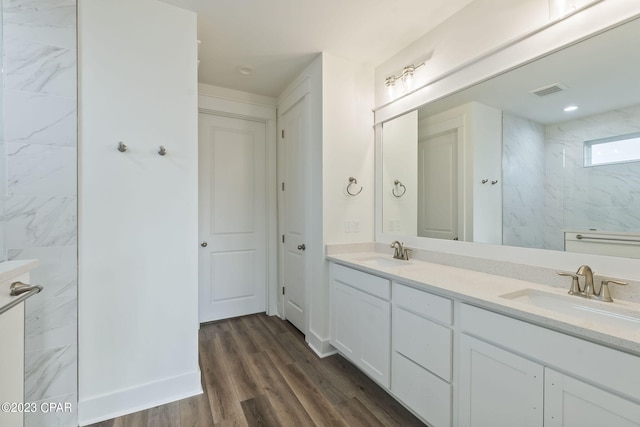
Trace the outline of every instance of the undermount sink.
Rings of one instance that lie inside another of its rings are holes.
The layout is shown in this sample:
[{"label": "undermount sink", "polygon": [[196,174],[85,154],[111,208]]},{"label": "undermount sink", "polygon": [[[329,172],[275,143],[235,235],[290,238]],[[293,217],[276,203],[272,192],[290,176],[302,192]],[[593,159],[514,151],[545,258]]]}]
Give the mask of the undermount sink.
[{"label": "undermount sink", "polygon": [[499,297],[506,299],[557,312],[581,318],[587,320],[631,330],[637,330],[640,325],[640,305],[624,302],[616,302],[610,303],[584,299],[578,296],[562,295],[547,292],[533,289],[524,289],[519,291],[502,295]]},{"label": "undermount sink", "polygon": [[356,261],[369,266],[386,268],[391,267],[397,267],[404,266],[412,264],[410,261],[400,260],[388,257],[378,256],[370,256],[356,259]]}]

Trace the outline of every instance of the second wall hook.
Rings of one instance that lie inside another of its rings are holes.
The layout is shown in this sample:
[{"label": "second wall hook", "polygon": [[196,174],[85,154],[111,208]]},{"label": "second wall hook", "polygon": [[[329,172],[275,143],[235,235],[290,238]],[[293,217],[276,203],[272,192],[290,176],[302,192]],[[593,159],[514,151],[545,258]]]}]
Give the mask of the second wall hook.
[{"label": "second wall hook", "polygon": [[127,147],[128,148],[122,141],[119,141],[117,147],[118,151],[123,152],[127,151]]},{"label": "second wall hook", "polygon": [[165,147],[161,145],[159,148],[158,154],[162,156],[166,155],[167,152]]}]

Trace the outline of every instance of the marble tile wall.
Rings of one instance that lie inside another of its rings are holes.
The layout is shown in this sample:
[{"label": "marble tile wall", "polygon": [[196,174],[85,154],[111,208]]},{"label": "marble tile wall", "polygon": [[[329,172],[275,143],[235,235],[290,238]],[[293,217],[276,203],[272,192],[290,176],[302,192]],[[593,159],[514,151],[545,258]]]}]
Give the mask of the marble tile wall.
[{"label": "marble tile wall", "polygon": [[545,188],[545,148],[544,144],[545,132],[544,126],[530,120],[505,113],[503,117],[503,245],[536,248],[546,248],[544,238],[545,219],[544,210]]},{"label": "marble tile wall", "polygon": [[2,0],[3,47],[5,72],[4,77],[3,147],[5,174],[3,218],[7,259],[38,259],[41,263],[31,274],[32,282],[44,285],[44,292],[29,300],[26,307],[25,377],[25,402],[72,402],[74,411],[67,413],[36,413],[25,416],[25,426],[77,426],[77,202],[76,21],[76,0]]},{"label": "marble tile wall", "polygon": [[503,241],[504,245],[560,250],[564,250],[564,236],[561,229],[593,229],[612,231],[640,231],[640,162],[598,166],[585,168],[583,149],[584,141],[640,132],[640,106],[633,106],[544,127],[529,120],[506,114],[503,121]]},{"label": "marble tile wall", "polygon": [[[548,157],[557,159],[548,166],[547,181],[562,182],[563,203],[562,212],[564,228],[577,229],[588,229],[592,228],[609,231],[640,231],[640,163],[636,162],[583,168],[583,145],[584,141],[640,132],[640,106],[633,106],[546,127],[546,140]],[[559,158],[564,151],[564,169],[560,168]]]}]

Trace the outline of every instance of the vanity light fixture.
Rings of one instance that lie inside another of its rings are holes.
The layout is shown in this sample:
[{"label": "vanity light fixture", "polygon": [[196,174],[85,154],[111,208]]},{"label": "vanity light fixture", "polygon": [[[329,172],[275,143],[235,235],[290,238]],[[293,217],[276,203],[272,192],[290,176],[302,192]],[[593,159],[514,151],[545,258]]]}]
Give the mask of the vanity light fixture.
[{"label": "vanity light fixture", "polygon": [[571,105],[566,107],[562,110],[565,112],[570,112],[578,110],[579,107],[575,105]]},{"label": "vanity light fixture", "polygon": [[403,85],[405,93],[412,90],[413,82],[413,77],[416,70],[425,65],[425,61],[417,65],[412,64],[405,67],[400,75],[387,77],[385,81],[385,85],[387,88],[390,97],[393,97],[394,89],[395,86],[398,81],[401,81]]}]

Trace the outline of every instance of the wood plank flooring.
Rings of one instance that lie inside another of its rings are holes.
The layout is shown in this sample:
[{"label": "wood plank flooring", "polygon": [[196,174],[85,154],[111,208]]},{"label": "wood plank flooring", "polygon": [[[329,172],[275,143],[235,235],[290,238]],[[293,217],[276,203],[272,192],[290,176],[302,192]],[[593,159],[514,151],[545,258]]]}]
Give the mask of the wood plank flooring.
[{"label": "wood plank flooring", "polygon": [[381,388],[344,358],[338,355],[321,359],[307,346],[301,333],[286,321],[263,314],[258,314],[201,325],[199,343],[200,366],[203,376],[204,394],[96,424],[89,427],[182,427],[231,426],[363,426],[423,426],[424,424],[393,399]]}]

